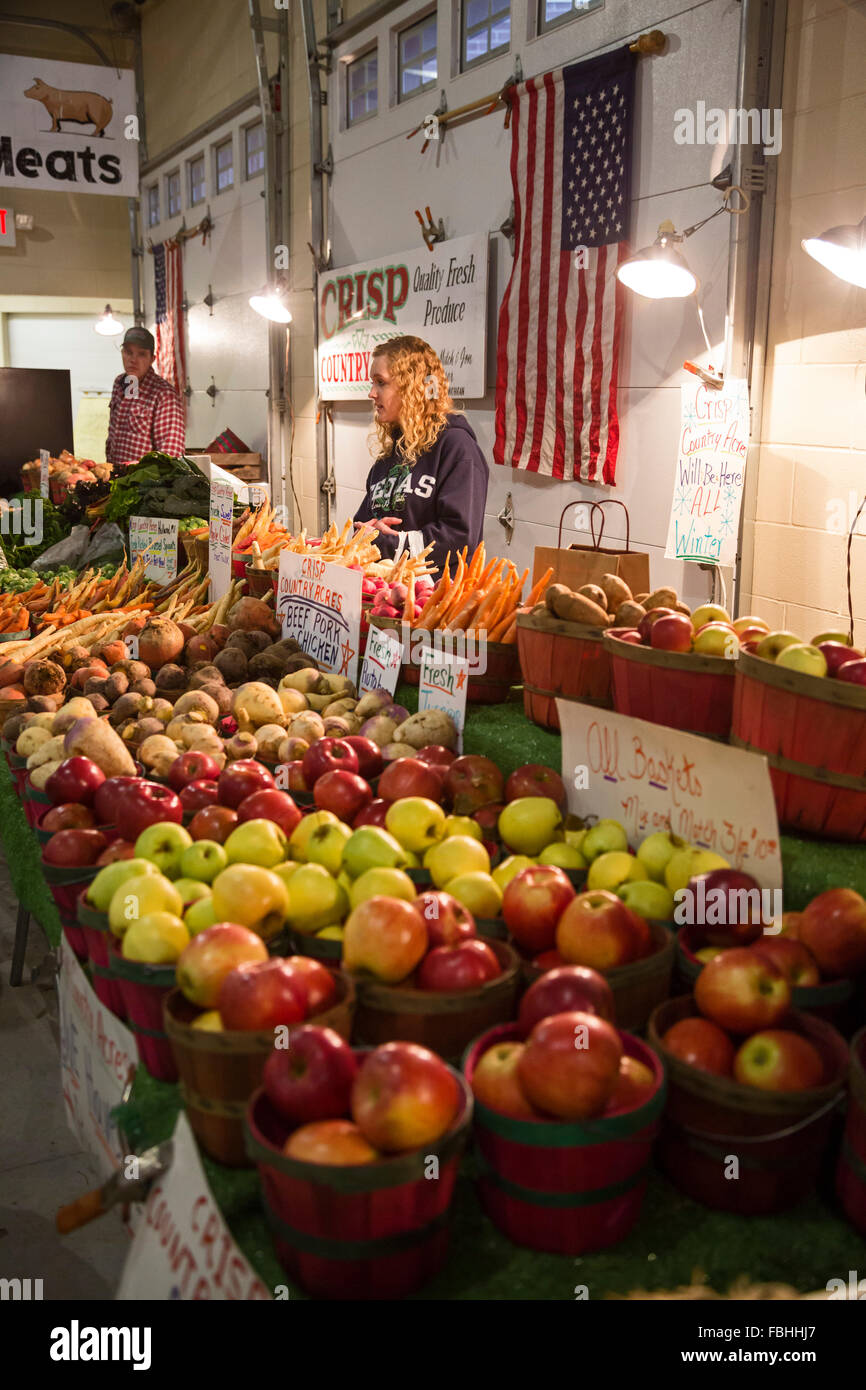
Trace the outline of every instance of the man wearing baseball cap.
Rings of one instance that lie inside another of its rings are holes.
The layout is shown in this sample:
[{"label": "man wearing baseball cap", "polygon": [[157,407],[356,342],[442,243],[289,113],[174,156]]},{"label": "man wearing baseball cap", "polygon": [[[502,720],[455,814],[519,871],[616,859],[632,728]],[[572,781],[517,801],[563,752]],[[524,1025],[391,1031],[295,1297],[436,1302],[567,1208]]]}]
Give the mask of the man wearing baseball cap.
[{"label": "man wearing baseball cap", "polygon": [[114,381],[110,406],[109,430],[106,445],[106,460],[113,464],[138,460],[150,450],[159,450],[175,457],[183,455],[185,445],[185,429],[183,405],[175,389],[152,369],[156,345],[152,334],[144,328],[136,326],[126,330],[121,346],[124,371]]}]

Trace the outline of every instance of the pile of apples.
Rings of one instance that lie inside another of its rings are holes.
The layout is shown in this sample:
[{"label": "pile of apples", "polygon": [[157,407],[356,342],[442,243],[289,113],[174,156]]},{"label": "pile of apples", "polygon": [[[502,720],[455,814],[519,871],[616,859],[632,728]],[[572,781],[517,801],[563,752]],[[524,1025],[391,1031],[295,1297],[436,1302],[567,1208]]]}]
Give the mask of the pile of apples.
[{"label": "pile of apples", "polygon": [[396,1041],[385,1044],[360,1057],[333,1029],[307,1024],[293,1032],[290,1049],[275,1048],[265,1065],[262,1086],[273,1109],[294,1128],[282,1148],[287,1157],[312,1163],[346,1166],[371,1163],[432,1145],[452,1128],[461,1112],[462,1092],[454,1073],[438,1056],[420,1045]]},{"label": "pile of apples", "polygon": [[750,643],[743,643],[743,649],[782,668],[821,678],[826,677],[857,685],[866,686],[866,655],[851,644],[848,634],[841,632],[827,632],[819,634],[806,643],[790,631],[766,631],[762,638],[753,634]]},{"label": "pile of apples", "polygon": [[622,1037],[614,1025],[614,1000],[608,984],[595,970],[567,966],[552,970],[534,982],[521,1000],[516,1030],[519,1039],[497,1041],[480,1055],[471,1081],[475,1100],[500,1113],[524,1120],[554,1119],[576,1121],[620,1114],[644,1104],[658,1088],[652,1069],[624,1051]]},{"label": "pile of apples", "polygon": [[477,989],[502,975],[501,965],[493,949],[478,937],[473,916],[447,892],[427,891],[410,900],[377,893],[355,905],[344,925],[342,965],[353,973],[366,974],[385,984],[409,984],[420,990],[453,993]]},{"label": "pile of apples", "polygon": [[408,595],[407,585],[399,582],[392,584],[380,577],[366,576],[362,583],[362,607],[373,617],[403,618],[410,622],[419,616],[434,588],[434,581],[427,575],[421,575],[415,582],[414,590],[415,596],[414,603],[407,605]]}]

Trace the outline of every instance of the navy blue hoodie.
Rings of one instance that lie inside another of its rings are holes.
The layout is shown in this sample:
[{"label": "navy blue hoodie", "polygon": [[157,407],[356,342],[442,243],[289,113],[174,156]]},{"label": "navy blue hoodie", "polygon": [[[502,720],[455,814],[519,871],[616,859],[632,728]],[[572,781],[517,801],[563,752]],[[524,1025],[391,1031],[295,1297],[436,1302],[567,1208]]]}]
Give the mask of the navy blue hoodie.
[{"label": "navy blue hoodie", "polygon": [[[400,457],[398,449],[373,464],[366,482],[367,494],[355,516],[355,520],[366,521],[389,516],[402,516],[400,530],[407,535],[409,552],[417,553],[432,541],[435,546],[428,558],[441,572],[448,550],[453,556],[466,545],[470,554],[481,541],[488,484],[488,467],[471,427],[460,413],[451,414],[431,449],[421,454],[415,464],[404,475],[388,477]],[[398,542],[387,536],[379,534],[375,543],[384,557],[394,556]],[[403,497],[402,511],[398,502]]]}]

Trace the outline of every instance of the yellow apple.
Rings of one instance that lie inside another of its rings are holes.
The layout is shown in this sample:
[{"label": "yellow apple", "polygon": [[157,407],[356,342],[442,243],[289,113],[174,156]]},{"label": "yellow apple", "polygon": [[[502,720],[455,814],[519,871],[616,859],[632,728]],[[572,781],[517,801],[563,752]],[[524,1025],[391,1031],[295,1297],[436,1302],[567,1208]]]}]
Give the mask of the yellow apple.
[{"label": "yellow apple", "polygon": [[143,915],[130,924],[123,938],[121,953],[126,959],[152,964],[169,964],[175,962],[190,939],[189,932],[180,917],[168,911],[155,911]]},{"label": "yellow apple", "polygon": [[498,820],[498,828],[500,836],[509,849],[517,853],[535,855],[555,839],[562,826],[562,815],[556,802],[548,797],[520,797],[507,804],[500,813]]},{"label": "yellow apple", "polygon": [[636,856],[622,851],[613,851],[601,855],[594,859],[588,869],[586,887],[588,891],[604,890],[614,892],[622,884],[628,881],[649,880],[649,874],[645,867]]},{"label": "yellow apple", "polygon": [[643,864],[650,878],[660,883],[664,881],[664,875],[667,864],[675,852],[689,848],[687,841],[669,831],[658,831],[652,833],[643,840],[637,850],[637,857]]},{"label": "yellow apple", "polygon": [[696,876],[714,869],[731,867],[724,858],[712,851],[690,846],[686,849],[676,851],[669,860],[665,868],[664,881],[669,890],[675,894],[686,887],[690,880]]},{"label": "yellow apple", "polygon": [[444,834],[446,816],[441,806],[426,797],[413,796],[399,799],[390,805],[385,817],[386,829],[401,845],[405,850],[415,853],[420,853],[439,842]]},{"label": "yellow apple", "polygon": [[330,925],[316,933],[317,938],[342,941],[344,936],[344,928],[340,925]]},{"label": "yellow apple", "polygon": [[305,845],[307,862],[321,865],[335,877],[341,869],[345,845],[352,835],[351,827],[340,821],[319,825],[308,838]]},{"label": "yellow apple", "polygon": [[411,903],[418,894],[418,888],[403,870],[396,868],[373,868],[360,875],[352,884],[349,899],[352,909],[376,895],[402,899]]},{"label": "yellow apple", "polygon": [[477,871],[488,875],[490,871],[490,861],[488,853],[483,844],[470,836],[453,836],[441,841],[424,855],[424,864],[429,869],[435,888],[444,889],[449,880],[461,875]]},{"label": "yellow apple", "polygon": [[588,830],[580,846],[581,852],[589,864],[600,855],[606,853],[628,851],[628,839],[625,830],[621,824],[610,818],[603,818]]},{"label": "yellow apple", "polygon": [[815,677],[825,677],[827,673],[827,663],[822,652],[815,646],[803,644],[792,644],[779,653],[775,663],[779,667]]},{"label": "yellow apple", "polygon": [[108,909],[109,925],[115,936],[122,937],[132,923],[149,914],[160,912],[167,912],[177,917],[181,916],[183,909],[183,900],[173,883],[158,873],[141,875],[126,880],[115,890]]},{"label": "yellow apple", "polygon": [[538,861],[526,855],[511,855],[499,863],[492,871],[491,875],[497,885],[504,894],[505,889],[510,881],[525,868],[531,867]]},{"label": "yellow apple", "polygon": [[288,847],[289,856],[293,859],[299,861],[307,861],[307,847],[309,839],[318,828],[325,825],[339,823],[338,817],[331,812],[324,810],[319,810],[303,816],[290,837]]},{"label": "yellow apple", "polygon": [[769,632],[769,625],[761,618],[754,615],[746,615],[733,620],[732,625],[735,632],[739,634],[750,628],[761,628],[765,633]]},{"label": "yellow apple", "polygon": [[710,946],[706,946],[694,953],[696,958],[703,964],[707,964],[718,956],[724,954],[724,950],[729,948],[721,948]]},{"label": "yellow apple", "polygon": [[500,915],[503,897],[502,891],[490,873],[479,871],[474,871],[461,874],[450,880],[445,886],[445,890],[461,903],[477,918],[494,918]]},{"label": "yellow apple", "polygon": [[564,842],[568,845],[582,851],[582,844],[584,839],[588,832],[587,828],[579,829],[570,829],[566,828],[564,831]]},{"label": "yellow apple", "polygon": [[344,888],[328,872],[323,866],[309,863],[301,866],[288,882],[288,906],[285,918],[292,929],[303,934],[312,934],[342,919],[349,911],[349,903]]},{"label": "yellow apple", "polygon": [[738,636],[728,624],[712,623],[707,625],[694,636],[692,651],[699,654],[720,656],[730,660],[736,658],[740,646]]},{"label": "yellow apple", "polygon": [[205,1011],[200,1014],[191,1022],[190,1026],[195,1029],[203,1031],[223,1031],[223,1024],[218,1010],[214,1009]]},{"label": "yellow apple", "polygon": [[712,623],[720,623],[731,624],[731,617],[724,608],[718,605],[710,604],[705,604],[694,610],[691,615],[691,619],[694,631],[697,632],[700,627]]},{"label": "yellow apple", "polygon": [[618,896],[630,908],[640,916],[647,920],[672,921],[675,907],[673,895],[665,885],[648,879],[644,881],[625,881],[616,891]]},{"label": "yellow apple", "polygon": [[478,822],[471,817],[459,815],[448,815],[445,820],[444,837],[459,835],[467,835],[479,840],[483,839],[482,829]]},{"label": "yellow apple", "polygon": [[217,920],[214,911],[212,894],[206,898],[200,899],[191,904],[184,913],[183,920],[191,936],[203,931],[216,924]]},{"label": "yellow apple", "polygon": [[767,634],[760,642],[755,652],[758,657],[775,662],[780,652],[790,645],[801,645],[801,639],[792,633],[781,631],[774,631]]},{"label": "yellow apple", "polygon": [[[250,865],[231,865],[217,876],[212,885],[213,893],[212,901],[217,923],[228,922],[249,928],[267,941],[278,933],[286,919],[289,899],[288,885],[273,871],[260,866]],[[319,871],[331,880],[325,869]],[[309,866],[316,869],[320,866]]]},{"label": "yellow apple", "polygon": [[579,849],[565,842],[553,842],[544,848],[538,856],[538,864],[551,865],[567,870],[581,870],[587,868],[587,861]]}]

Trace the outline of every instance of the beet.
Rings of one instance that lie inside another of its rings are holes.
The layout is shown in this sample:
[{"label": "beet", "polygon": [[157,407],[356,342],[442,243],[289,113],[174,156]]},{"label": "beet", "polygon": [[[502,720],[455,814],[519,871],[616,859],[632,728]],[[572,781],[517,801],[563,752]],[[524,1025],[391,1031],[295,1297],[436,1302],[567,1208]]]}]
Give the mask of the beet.
[{"label": "beet", "polygon": [[155,677],[155,687],[164,697],[168,691],[181,692],[186,689],[188,673],[176,664],[169,662],[160,666]]},{"label": "beet", "polygon": [[197,689],[212,682],[223,684],[223,678],[221,673],[215,665],[201,665],[189,676],[188,689]]},{"label": "beet", "polygon": [[237,685],[247,680],[248,663],[243,651],[236,647],[227,646],[215,657],[214,665],[226,685]]},{"label": "beet", "polygon": [[139,635],[139,658],[154,671],[168,664],[176,663],[184,648],[184,637],[178,626],[169,618],[158,615],[150,618]]},{"label": "beet", "polygon": [[24,690],[30,695],[51,695],[64,692],[66,684],[66,674],[61,666],[55,662],[48,659],[40,659],[28,664],[25,670],[23,680]]},{"label": "beet", "polygon": [[278,635],[276,618],[273,608],[262,600],[249,596],[245,596],[232,606],[228,613],[226,624],[230,631],[243,630],[248,631],[257,630]]}]

